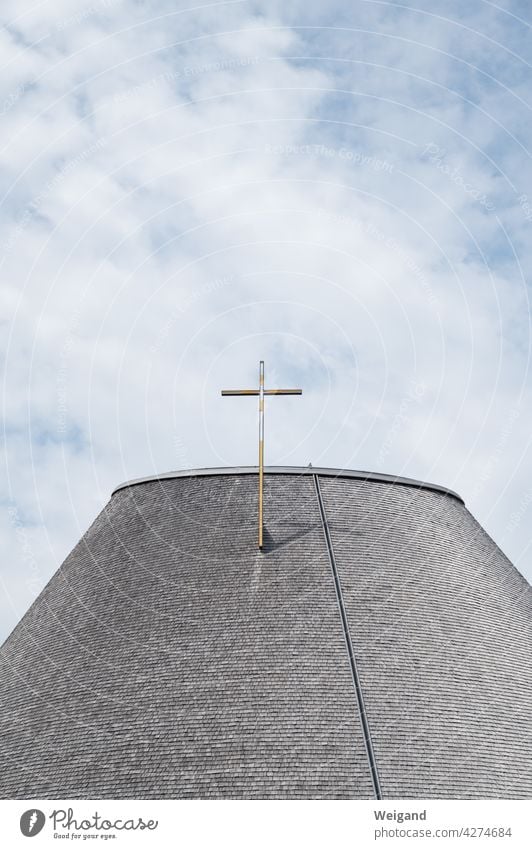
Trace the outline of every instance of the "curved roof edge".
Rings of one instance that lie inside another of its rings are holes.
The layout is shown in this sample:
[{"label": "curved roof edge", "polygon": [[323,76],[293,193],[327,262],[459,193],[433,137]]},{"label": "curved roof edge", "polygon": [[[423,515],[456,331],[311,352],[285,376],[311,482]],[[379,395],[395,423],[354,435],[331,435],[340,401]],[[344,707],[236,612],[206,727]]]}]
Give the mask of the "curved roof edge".
[{"label": "curved roof edge", "polygon": [[[372,472],[309,466],[305,467],[293,466],[266,466],[263,471],[267,474],[315,475],[334,477],[351,478],[368,481],[395,484],[430,490],[453,497],[464,504],[462,497],[452,490],[442,486],[413,479],[385,474]],[[130,480],[119,485],[113,490],[112,495],[125,488],[142,484],[161,480],[185,477],[193,477],[246,474],[258,474],[258,466],[240,466],[236,467],[225,467],[196,469],[168,472]]]}]

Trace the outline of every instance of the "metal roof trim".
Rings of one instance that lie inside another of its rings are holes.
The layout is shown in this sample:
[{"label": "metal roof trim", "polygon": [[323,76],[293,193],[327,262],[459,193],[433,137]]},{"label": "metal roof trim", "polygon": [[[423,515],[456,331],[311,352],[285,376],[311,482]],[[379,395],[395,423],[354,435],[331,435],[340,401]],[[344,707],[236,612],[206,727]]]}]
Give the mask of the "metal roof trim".
[{"label": "metal roof trim", "polygon": [[[453,497],[462,503],[465,503],[461,496],[452,490],[446,487],[400,476],[365,471],[308,466],[304,467],[296,466],[266,466],[264,470],[265,474],[307,475],[313,474],[321,476],[348,478],[383,483],[394,484],[422,489],[426,489]],[[258,474],[258,466],[237,466],[233,467],[223,467],[192,469],[162,473],[130,480],[120,484],[112,491],[113,495],[122,489],[147,483],[177,478],[230,475]]]}]

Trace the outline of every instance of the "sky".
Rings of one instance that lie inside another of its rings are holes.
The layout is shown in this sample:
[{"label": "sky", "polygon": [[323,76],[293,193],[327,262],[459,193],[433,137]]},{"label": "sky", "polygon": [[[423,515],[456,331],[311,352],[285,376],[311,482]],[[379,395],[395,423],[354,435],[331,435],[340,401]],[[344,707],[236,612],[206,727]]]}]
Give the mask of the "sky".
[{"label": "sky", "polygon": [[220,389],[257,386],[259,359],[265,359],[267,387],[302,386],[303,397],[269,399],[266,414],[266,464],[362,469],[425,480],[455,489],[484,527],[528,579],[532,580],[532,397],[530,373],[530,283],[532,268],[532,10],[527,2],[417,0],[416,5],[382,0],[178,2],[164,0],[2,1],[0,44],[0,323],[3,419],[0,618],[0,639],[7,635],[123,480],[177,469],[257,464],[256,404],[252,399],[220,398]]}]

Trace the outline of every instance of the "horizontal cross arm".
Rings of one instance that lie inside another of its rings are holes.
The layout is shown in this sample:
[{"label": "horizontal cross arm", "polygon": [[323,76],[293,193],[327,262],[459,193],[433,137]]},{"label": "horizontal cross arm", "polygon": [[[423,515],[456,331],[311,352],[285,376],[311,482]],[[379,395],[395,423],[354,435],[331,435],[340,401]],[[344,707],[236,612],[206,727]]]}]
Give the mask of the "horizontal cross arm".
[{"label": "horizontal cross arm", "polygon": [[248,396],[250,395],[255,396],[259,396],[259,390],[250,389],[248,390],[222,390],[221,393],[222,396],[233,396],[244,395]]},{"label": "horizontal cross arm", "polygon": [[264,390],[264,395],[302,395],[302,389],[271,389],[269,390]]}]

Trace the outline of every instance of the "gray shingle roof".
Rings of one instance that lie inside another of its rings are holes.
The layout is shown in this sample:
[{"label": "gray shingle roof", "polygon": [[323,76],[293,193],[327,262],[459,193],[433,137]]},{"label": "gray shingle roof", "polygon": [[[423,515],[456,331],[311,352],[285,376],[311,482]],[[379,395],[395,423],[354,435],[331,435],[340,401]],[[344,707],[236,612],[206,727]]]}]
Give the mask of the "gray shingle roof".
[{"label": "gray shingle roof", "polygon": [[[266,552],[256,550],[256,475],[234,471],[163,477],[120,488],[5,643],[0,658],[0,796],[11,798],[372,798],[376,792],[367,749],[372,749],[383,797],[531,798],[532,610],[530,587],[454,495],[419,483],[320,470],[319,482],[334,558],[332,567],[317,498],[314,470],[269,470],[265,478]],[[354,668],[349,659],[344,624],[354,653]],[[340,615],[336,574],[346,621]]]}]

